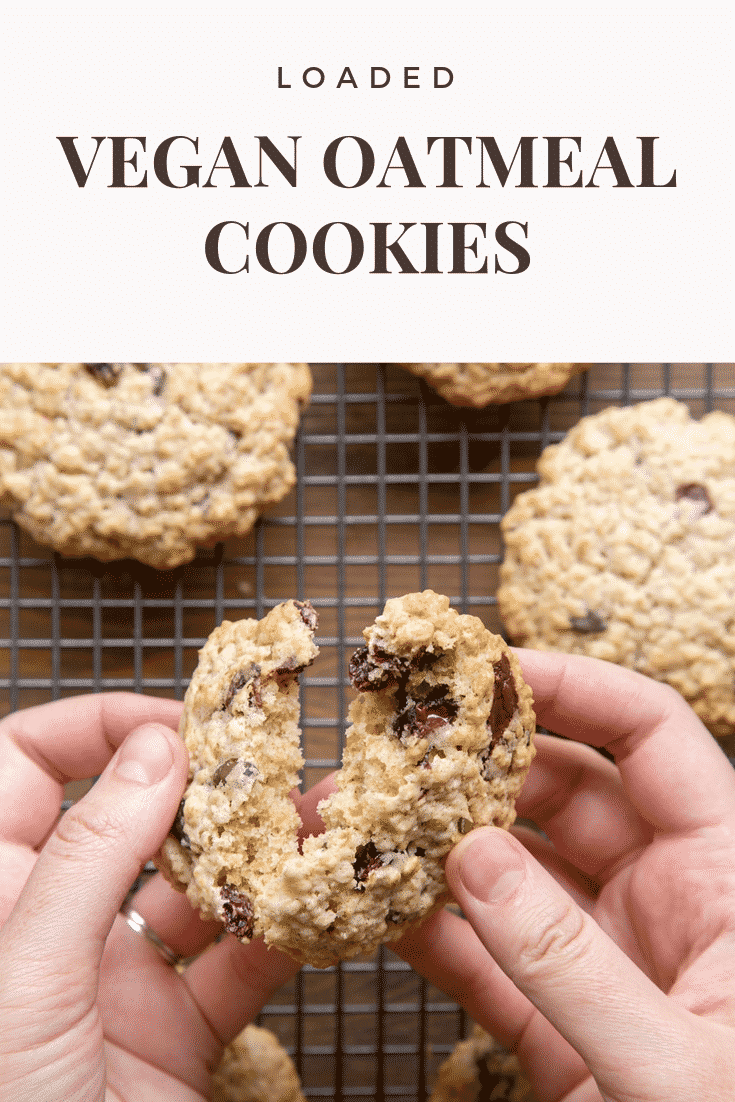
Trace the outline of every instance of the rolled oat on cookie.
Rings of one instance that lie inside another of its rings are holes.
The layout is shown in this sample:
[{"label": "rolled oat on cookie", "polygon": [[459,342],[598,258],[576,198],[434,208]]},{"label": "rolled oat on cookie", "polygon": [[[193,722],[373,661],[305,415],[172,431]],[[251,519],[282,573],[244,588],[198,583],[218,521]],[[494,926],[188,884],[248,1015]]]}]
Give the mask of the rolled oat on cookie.
[{"label": "rolled oat on cookie", "polygon": [[110,561],[129,557],[159,569],[171,569],[194,558],[197,547],[248,534],[263,508],[282,499],[296,481],[288,450],[311,389],[311,373],[304,363],[12,363],[0,364],[0,504],[30,536],[64,555]]},{"label": "rolled oat on cookie", "polygon": [[481,408],[490,404],[499,404],[556,393],[564,388],[572,377],[586,369],[590,365],[579,363],[402,363],[398,365],[421,377],[447,401],[457,406]]},{"label": "rolled oat on cookie", "polygon": [[270,1030],[250,1024],[226,1048],[212,1078],[210,1102],[305,1102],[295,1065],[275,1035]]},{"label": "rolled oat on cookie", "polygon": [[546,447],[539,460],[540,485],[517,496],[501,524],[506,548],[497,603],[511,639],[520,646],[595,656],[637,670],[678,690],[716,737],[735,734],[735,417],[719,410],[694,421],[685,404],[666,397],[623,408],[610,408],[582,419],[559,444]]}]

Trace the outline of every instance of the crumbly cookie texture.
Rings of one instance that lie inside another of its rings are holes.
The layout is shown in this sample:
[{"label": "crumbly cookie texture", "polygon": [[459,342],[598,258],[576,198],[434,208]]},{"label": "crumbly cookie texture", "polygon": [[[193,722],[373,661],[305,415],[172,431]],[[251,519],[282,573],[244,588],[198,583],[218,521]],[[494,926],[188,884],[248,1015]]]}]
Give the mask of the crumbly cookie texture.
[{"label": "crumbly cookie texture", "polygon": [[249,1024],[225,1050],[219,1065],[213,1075],[209,1102],[305,1102],[296,1069],[292,1061],[272,1031]]},{"label": "crumbly cookie texture", "polygon": [[187,691],[180,732],[189,752],[189,782],[170,834],[159,855],[161,869],[174,884],[184,885],[191,903],[244,941],[264,932],[263,912],[278,901],[264,898],[287,861],[298,857],[297,834],[300,820],[288,793],[296,786],[303,761],[300,746],[298,675],[319,653],[313,639],[318,617],[308,602],[289,601],[272,609],[262,620],[225,621],[213,632],[199,654],[199,662]]},{"label": "crumbly cookie texture", "polygon": [[326,833],[306,838],[298,852],[297,815],[288,793],[296,784],[300,764],[297,674],[317,653],[311,638],[317,618],[309,606],[290,601],[273,609],[263,620],[222,624],[200,652],[200,662],[187,693],[181,730],[190,754],[190,781],[173,831],[161,852],[161,867],[172,880],[184,885],[191,903],[245,942],[255,935],[317,968],[370,951],[441,906],[449,898],[442,864],[450,848],[473,827],[490,823],[507,828],[515,820],[514,802],[533,757],[534,716],[530,689],[524,684],[515,655],[475,617],[456,614],[447,598],[428,591],[390,600],[350,662],[350,676],[359,694],[351,707],[342,767],[336,779],[337,791],[319,805]]},{"label": "crumbly cookie texture", "polygon": [[429,1102],[536,1102],[531,1086],[522,1073],[517,1058],[499,1045],[481,1028],[475,1024],[472,1033],[466,1040],[459,1042],[448,1058],[439,1068],[437,1080]]},{"label": "crumbly cookie texture", "polygon": [[311,376],[307,364],[227,363],[190,364],[174,363],[12,363],[0,365],[0,503],[33,538],[69,556],[92,556],[103,561],[132,557],[157,568],[172,568],[193,558],[197,546],[248,533],[263,507],[282,499],[296,479],[287,449],[296,431],[300,409],[310,396]]},{"label": "crumbly cookie texture", "polygon": [[518,496],[502,523],[506,549],[498,595],[499,610],[514,641],[530,647],[590,655],[627,666],[673,686],[683,695],[714,734],[721,737],[735,731],[735,417],[715,411],[696,422],[685,405],[667,397],[626,408],[612,408],[581,420],[560,444],[547,447],[539,460],[540,486]]},{"label": "crumbly cookie texture", "polygon": [[482,407],[492,403],[502,403],[556,393],[564,387],[572,376],[585,370],[588,364],[554,363],[401,363],[400,366],[424,378],[446,401],[459,406]]}]

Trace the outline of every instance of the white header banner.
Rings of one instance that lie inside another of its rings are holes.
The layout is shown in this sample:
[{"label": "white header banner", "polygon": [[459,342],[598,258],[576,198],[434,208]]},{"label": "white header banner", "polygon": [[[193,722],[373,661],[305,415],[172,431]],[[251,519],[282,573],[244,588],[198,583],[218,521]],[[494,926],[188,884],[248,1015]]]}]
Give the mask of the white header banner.
[{"label": "white header banner", "polygon": [[2,359],[163,360],[637,360],[671,361],[732,359],[732,130],[728,20],[725,16],[528,14],[449,17],[40,15],[9,18],[8,53],[3,66],[7,127],[2,179],[5,271]]}]

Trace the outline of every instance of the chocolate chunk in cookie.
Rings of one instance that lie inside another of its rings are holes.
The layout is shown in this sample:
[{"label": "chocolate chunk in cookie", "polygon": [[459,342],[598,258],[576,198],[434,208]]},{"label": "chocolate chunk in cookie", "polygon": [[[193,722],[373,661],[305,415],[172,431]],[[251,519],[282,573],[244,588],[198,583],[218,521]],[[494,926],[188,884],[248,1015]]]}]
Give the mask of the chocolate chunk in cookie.
[{"label": "chocolate chunk in cookie", "polygon": [[117,382],[122,372],[124,364],[120,363],[89,363],[84,365],[89,373],[94,378],[99,382],[106,387],[111,387]]},{"label": "chocolate chunk in cookie", "polygon": [[301,618],[305,624],[310,630],[315,631],[318,625],[318,615],[311,603],[308,601],[294,601],[295,606],[299,611]]},{"label": "chocolate chunk in cookie", "polygon": [[357,891],[364,891],[366,882],[370,873],[376,869],[382,867],[381,855],[375,846],[372,840],[357,848],[353,865]]},{"label": "chocolate chunk in cookie", "polygon": [[185,801],[182,799],[180,803],[173,823],[171,828],[170,833],[179,843],[184,849],[190,849],[190,843],[185,830],[184,813],[184,809]]},{"label": "chocolate chunk in cookie", "polygon": [[260,771],[254,762],[243,760],[239,758],[228,758],[217,766],[212,775],[212,783],[214,787],[224,787],[225,785],[236,788],[240,793],[247,794],[251,790],[256,779],[260,778]]},{"label": "chocolate chunk in cookie", "polygon": [[260,707],[260,694],[259,690],[261,669],[259,663],[250,663],[247,667],[237,672],[230,680],[221,708],[228,709],[237,694],[248,684],[252,684],[252,692],[255,703]]},{"label": "chocolate chunk in cookie", "polygon": [[286,689],[297,679],[298,675],[304,668],[293,656],[289,656],[276,668],[267,676],[276,681],[280,689]]},{"label": "chocolate chunk in cookie", "polygon": [[368,692],[381,690],[393,685],[405,682],[410,672],[428,670],[439,659],[439,653],[420,646],[414,654],[407,656],[389,653],[379,646],[358,648],[353,654],[349,664],[349,676],[354,688],[361,692]]},{"label": "chocolate chunk in cookie", "polygon": [[360,692],[379,691],[402,680],[406,675],[408,662],[399,656],[389,654],[379,648],[372,650],[365,646],[357,649],[353,654],[349,664],[349,674],[352,686]]},{"label": "chocolate chunk in cookie", "polygon": [[458,704],[450,697],[447,686],[441,684],[427,694],[426,698],[422,700],[411,699],[396,716],[392,728],[400,739],[430,737],[432,732],[451,723],[458,713]]},{"label": "chocolate chunk in cookie", "polygon": [[254,930],[254,911],[252,903],[248,896],[229,885],[225,884],[220,890],[224,915],[224,926],[227,931],[240,939],[251,940]]},{"label": "chocolate chunk in cookie", "polygon": [[588,609],[583,616],[574,617],[570,617],[570,629],[581,634],[595,634],[603,632],[607,630],[607,624],[599,614],[593,610]]},{"label": "chocolate chunk in cookie", "polygon": [[212,781],[215,786],[223,785],[238,762],[238,758],[229,758],[218,766],[213,774]]},{"label": "chocolate chunk in cookie", "polygon": [[509,725],[518,704],[518,696],[513,676],[507,654],[503,654],[499,661],[493,665],[494,675],[494,694],[492,708],[487,722],[487,726],[491,734],[491,746],[499,738]]},{"label": "chocolate chunk in cookie", "polygon": [[708,513],[713,510],[713,504],[706,486],[698,483],[687,483],[676,487],[675,494],[675,500],[679,501],[683,499],[690,500],[704,505],[701,515]]}]

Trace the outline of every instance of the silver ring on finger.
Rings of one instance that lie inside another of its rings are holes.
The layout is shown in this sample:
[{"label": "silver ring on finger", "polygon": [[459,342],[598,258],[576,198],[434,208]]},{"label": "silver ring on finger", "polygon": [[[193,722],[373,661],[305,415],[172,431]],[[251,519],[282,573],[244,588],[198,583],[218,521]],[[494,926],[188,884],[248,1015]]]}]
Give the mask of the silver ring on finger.
[{"label": "silver ring on finger", "polygon": [[155,947],[161,957],[169,964],[175,967],[183,962],[186,958],[181,957],[163,941],[142,916],[134,909],[130,903],[126,901],[119,912],[127,924],[134,932],[143,936]]}]

